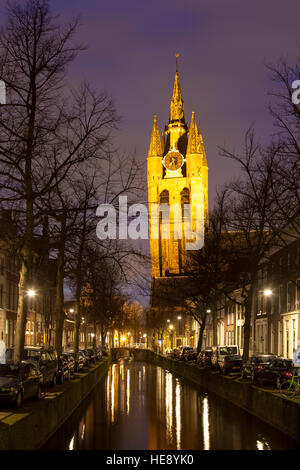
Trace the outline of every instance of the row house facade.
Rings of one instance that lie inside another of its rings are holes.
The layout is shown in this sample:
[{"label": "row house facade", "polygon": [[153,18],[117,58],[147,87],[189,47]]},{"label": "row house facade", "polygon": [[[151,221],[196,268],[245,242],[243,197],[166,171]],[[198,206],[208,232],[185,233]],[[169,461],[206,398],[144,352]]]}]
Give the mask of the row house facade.
[{"label": "row house facade", "polygon": [[[36,296],[30,299],[25,332],[25,345],[40,345],[46,343],[52,344],[54,336],[55,326],[54,318],[55,298],[55,273],[53,278],[53,272],[55,269],[55,264],[54,260],[49,260],[50,268],[46,277],[50,274],[49,278],[42,286],[36,280]],[[7,347],[13,346],[15,341],[16,322],[17,318],[18,298],[19,266],[18,259],[9,252],[3,241],[0,244],[0,336],[4,341]]]},{"label": "row house facade", "polygon": [[263,263],[259,274],[254,323],[255,333],[255,350],[265,352],[271,352],[287,358],[295,359],[295,351],[300,350],[300,321],[299,317],[300,311],[300,240],[294,240],[281,249],[274,250],[270,255],[268,260]]},{"label": "row house facade", "polygon": [[[262,263],[258,275],[257,287],[254,296],[250,333],[250,353],[271,353],[295,360],[299,357],[300,345],[300,240],[294,239],[283,247],[274,249]],[[231,293],[232,301],[223,301],[223,306],[218,313],[217,340],[217,345],[238,345],[243,353],[244,323],[244,308],[239,290]],[[209,347],[213,345],[212,334],[212,323],[208,323],[205,330],[202,347]]]}]

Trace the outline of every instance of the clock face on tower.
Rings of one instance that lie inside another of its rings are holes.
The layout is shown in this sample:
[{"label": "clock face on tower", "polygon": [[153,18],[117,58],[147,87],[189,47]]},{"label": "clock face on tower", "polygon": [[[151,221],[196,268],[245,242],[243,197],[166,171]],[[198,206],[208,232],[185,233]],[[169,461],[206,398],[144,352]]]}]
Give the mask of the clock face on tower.
[{"label": "clock face on tower", "polygon": [[170,150],[165,156],[163,160],[163,163],[166,169],[170,171],[176,171],[181,168],[184,162],[184,159],[180,152],[176,150]]}]

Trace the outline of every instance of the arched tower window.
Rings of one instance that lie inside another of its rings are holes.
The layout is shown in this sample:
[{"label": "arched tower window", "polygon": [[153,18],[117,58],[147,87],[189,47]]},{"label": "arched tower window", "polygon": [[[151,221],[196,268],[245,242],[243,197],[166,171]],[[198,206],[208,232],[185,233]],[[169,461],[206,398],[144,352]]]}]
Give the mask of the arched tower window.
[{"label": "arched tower window", "polygon": [[160,204],[169,204],[169,194],[168,190],[163,190],[160,195]]},{"label": "arched tower window", "polygon": [[184,188],[181,192],[180,194],[181,196],[181,204],[183,210],[183,205],[186,204],[190,203],[190,192],[188,188]]}]

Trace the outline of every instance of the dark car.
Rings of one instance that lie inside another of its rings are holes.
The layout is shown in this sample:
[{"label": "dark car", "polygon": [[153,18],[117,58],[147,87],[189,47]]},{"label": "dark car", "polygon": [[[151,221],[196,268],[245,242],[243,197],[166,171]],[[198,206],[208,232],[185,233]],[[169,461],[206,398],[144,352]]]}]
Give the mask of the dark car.
[{"label": "dark car", "polygon": [[84,361],[84,365],[87,366],[89,365],[90,361],[90,357],[86,350],[85,349],[81,349],[80,351],[79,349],[79,353],[83,355]]},{"label": "dark car", "polygon": [[278,389],[280,386],[283,381],[291,378],[293,374],[294,365],[291,359],[275,358],[271,363],[261,369],[257,371],[256,380],[259,385],[268,384],[275,385]]},{"label": "dark car", "polygon": [[223,360],[219,362],[219,366],[221,371],[225,376],[227,373],[234,372],[240,372],[242,368],[243,364],[242,357],[239,355],[237,355],[233,354],[235,355],[230,355],[224,356]]},{"label": "dark car", "polygon": [[70,375],[73,375],[75,371],[75,359],[73,354],[71,353],[66,352],[62,354],[63,359],[64,357],[68,362],[68,366],[70,373]]},{"label": "dark car", "polygon": [[205,349],[198,353],[196,361],[199,365],[204,366],[210,366],[211,368],[211,363],[212,349]]},{"label": "dark car", "polygon": [[269,365],[277,356],[273,354],[256,354],[251,356],[247,362],[243,364],[242,373],[242,377],[245,378],[250,377],[254,383],[255,379],[256,381],[257,372],[261,370],[265,367]]},{"label": "dark car", "polygon": [[19,408],[22,404],[23,400],[31,398],[38,400],[41,398],[42,382],[43,377],[36,363],[29,361],[22,361],[19,365],[12,364],[0,364],[0,404],[12,404]]},{"label": "dark car", "polygon": [[176,357],[177,349],[178,348],[174,348],[170,350],[169,357],[173,359]]},{"label": "dark car", "polygon": [[[58,361],[56,351],[52,347],[36,346],[25,346],[24,348],[23,359],[33,361],[37,363],[39,368],[42,373],[43,377],[43,384],[49,384],[55,387],[57,379]],[[13,354],[14,348],[9,348],[6,352],[6,363],[13,362]]]},{"label": "dark car", "polygon": [[186,358],[185,360],[185,355],[189,350],[193,349],[193,348],[189,346],[184,346],[186,347],[183,347],[180,353],[179,358],[180,360],[184,360],[185,362]]},{"label": "dark car", "polygon": [[97,361],[101,359],[103,354],[102,352],[102,348],[101,346],[97,346],[95,349],[96,359]]},{"label": "dark car", "polygon": [[197,356],[197,349],[192,348],[187,350],[186,351],[184,355],[185,357],[185,361],[192,361],[196,360]]},{"label": "dark car", "polygon": [[176,348],[173,351],[173,358],[176,359],[180,359],[182,350],[182,347],[180,346]]},{"label": "dark car", "polygon": [[65,380],[68,380],[69,381],[71,377],[71,373],[69,367],[69,362],[67,358],[63,355],[62,355],[58,358],[58,362],[57,379],[58,383],[62,384]]},{"label": "dark car", "polygon": [[66,354],[71,354],[73,357],[75,362],[74,369],[75,372],[78,372],[84,368],[85,364],[85,360],[86,360],[84,356],[81,352],[76,353],[72,351],[70,351]]},{"label": "dark car", "polygon": [[88,348],[85,350],[86,352],[89,356],[90,362],[91,362],[95,363],[97,359],[97,355],[95,350],[92,348]]}]

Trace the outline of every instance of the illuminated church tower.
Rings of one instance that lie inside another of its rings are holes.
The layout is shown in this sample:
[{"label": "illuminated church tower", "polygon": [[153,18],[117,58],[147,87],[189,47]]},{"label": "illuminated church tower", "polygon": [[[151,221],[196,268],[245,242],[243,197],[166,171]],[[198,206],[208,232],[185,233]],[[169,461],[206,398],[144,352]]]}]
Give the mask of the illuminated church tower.
[{"label": "illuminated church tower", "polygon": [[[192,114],[190,126],[185,120],[183,102],[178,71],[176,66],[173,94],[170,106],[170,115],[169,122],[161,136],[159,132],[156,115],[154,120],[147,162],[148,196],[150,224],[151,229],[151,216],[152,204],[168,204],[171,208],[172,204],[178,204],[182,209],[182,218],[178,218],[180,225],[184,225],[183,208],[185,203],[191,204],[193,217],[195,217],[194,209],[197,205],[201,207],[204,220],[204,227],[208,225],[208,169],[201,132],[197,128],[194,112]],[[163,239],[162,235],[163,225],[163,220],[160,214],[159,225],[159,236],[155,238],[150,237],[151,272],[152,278],[183,274],[189,272],[188,259],[188,253],[185,249],[185,239],[174,236],[174,231],[176,227],[176,217],[171,217],[171,230],[169,239]],[[193,218],[193,227],[195,226]]]}]

